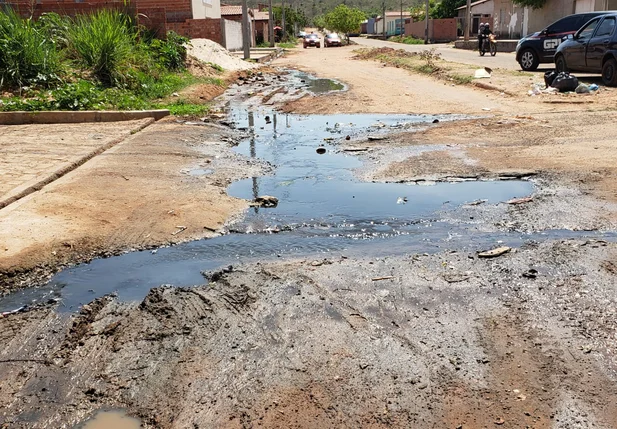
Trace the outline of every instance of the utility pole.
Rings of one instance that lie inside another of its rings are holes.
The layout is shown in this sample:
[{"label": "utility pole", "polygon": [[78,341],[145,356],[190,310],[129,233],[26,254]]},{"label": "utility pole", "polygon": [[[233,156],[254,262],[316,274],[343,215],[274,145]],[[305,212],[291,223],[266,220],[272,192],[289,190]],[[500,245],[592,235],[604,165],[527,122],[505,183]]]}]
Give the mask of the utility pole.
[{"label": "utility pole", "polygon": [[242,0],[242,32],[243,42],[244,58],[245,60],[250,59],[250,33],[248,13],[248,9],[247,0]]},{"label": "utility pole", "polygon": [[470,24],[471,12],[471,0],[467,0],[466,5],[465,13],[464,30],[464,41],[468,41],[470,37],[470,32],[471,28]]},{"label": "utility pole", "polygon": [[285,40],[286,35],[286,31],[285,12],[285,0],[282,0],[282,36],[281,41]]},{"label": "utility pole", "polygon": [[385,0],[384,0],[382,4],[383,13],[382,14],[382,25],[383,39],[385,40],[387,39],[386,34],[386,9]]},{"label": "utility pole", "polygon": [[403,0],[401,0],[400,7],[400,21],[399,26],[400,24],[400,29],[399,36],[403,36],[404,33],[403,28],[404,30],[403,12]]},{"label": "utility pole", "polygon": [[270,48],[275,46],[274,35],[274,17],[272,7],[272,0],[269,0],[269,26],[268,31]]},{"label": "utility pole", "polygon": [[429,0],[426,0],[425,20],[425,38],[424,43],[427,44],[428,44],[429,38]]}]

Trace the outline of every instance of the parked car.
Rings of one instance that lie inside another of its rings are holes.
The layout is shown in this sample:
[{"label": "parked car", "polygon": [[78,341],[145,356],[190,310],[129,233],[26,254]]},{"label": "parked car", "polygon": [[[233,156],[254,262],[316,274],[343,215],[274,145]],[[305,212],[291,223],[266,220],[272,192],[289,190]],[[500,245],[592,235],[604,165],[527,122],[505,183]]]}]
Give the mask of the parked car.
[{"label": "parked car", "polygon": [[566,71],[577,71],[593,73],[601,73],[603,82],[610,86],[617,86],[617,30],[617,12],[592,19],[573,35],[568,35],[560,45],[555,55],[555,64],[557,72]]},{"label": "parked car", "polygon": [[308,34],[304,31],[299,31],[297,35],[298,38],[303,38]]},{"label": "parked car", "polygon": [[604,11],[598,11],[567,16],[555,22],[539,32],[534,33],[523,38],[518,43],[516,49],[516,60],[524,71],[532,71],[536,69],[540,63],[552,63],[557,49],[563,38],[569,34],[573,34],[591,19],[610,12]]},{"label": "parked car", "polygon": [[332,34],[327,34],[325,38],[324,39],[324,46],[325,48],[335,46],[342,46],[341,40],[337,33],[330,33]]},{"label": "parked car", "polygon": [[318,35],[314,33],[309,33],[311,34],[306,35],[303,42],[303,46],[305,49],[310,46],[315,46],[316,48],[320,48],[321,44],[320,39]]}]

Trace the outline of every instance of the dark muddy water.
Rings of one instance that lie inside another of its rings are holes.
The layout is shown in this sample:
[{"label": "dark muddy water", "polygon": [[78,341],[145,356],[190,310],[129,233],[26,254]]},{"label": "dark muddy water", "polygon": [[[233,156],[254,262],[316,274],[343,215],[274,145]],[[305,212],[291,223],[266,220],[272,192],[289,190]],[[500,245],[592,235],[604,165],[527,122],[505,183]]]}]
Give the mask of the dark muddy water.
[{"label": "dark muddy water", "polygon": [[345,85],[335,80],[329,79],[317,78],[302,72],[295,71],[291,74],[295,77],[294,81],[298,82],[294,86],[301,88],[305,88],[314,93],[319,94],[328,93],[328,92],[345,90],[346,89]]},{"label": "dark muddy water", "polygon": [[[24,290],[0,299],[0,311],[9,311],[28,303],[59,299],[62,311],[71,311],[99,296],[114,292],[123,300],[141,300],[150,288],[165,284],[187,286],[205,283],[201,272],[229,265],[298,256],[313,258],[374,255],[379,256],[457,249],[479,250],[502,244],[518,246],[526,240],[575,236],[580,236],[563,230],[532,235],[497,231],[481,221],[453,215],[464,210],[465,203],[481,199],[487,200],[485,206],[504,207],[500,203],[511,198],[529,195],[533,192],[533,184],[527,181],[474,181],[455,183],[438,183],[430,186],[362,182],[354,176],[354,170],[363,164],[357,156],[341,151],[337,141],[349,135],[351,139],[421,126],[430,126],[434,119],[453,120],[457,118],[402,115],[284,115],[269,111],[250,112],[239,108],[229,114],[238,128],[248,129],[249,137],[235,149],[243,155],[267,160],[276,166],[274,175],[247,179],[232,184],[228,190],[230,195],[251,200],[260,195],[271,195],[280,199],[277,208],[249,208],[244,218],[229,227],[230,234],[152,251],[133,252],[74,267],[57,274],[46,287]],[[434,147],[416,147],[417,152],[443,149]],[[209,174],[208,169],[188,172],[189,174]],[[323,155],[315,151],[320,147],[327,149]]]},{"label": "dark muddy water", "polygon": [[100,411],[95,416],[83,423],[77,426],[75,429],[139,429],[141,425],[140,421],[134,418],[127,416],[124,411],[116,410],[110,410],[108,411]]}]

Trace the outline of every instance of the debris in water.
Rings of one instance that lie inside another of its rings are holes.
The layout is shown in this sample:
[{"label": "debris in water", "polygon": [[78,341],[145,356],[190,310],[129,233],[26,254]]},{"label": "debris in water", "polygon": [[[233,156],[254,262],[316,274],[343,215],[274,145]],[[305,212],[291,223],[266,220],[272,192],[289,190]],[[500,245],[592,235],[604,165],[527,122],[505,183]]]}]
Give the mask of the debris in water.
[{"label": "debris in water", "polygon": [[408,201],[407,197],[398,197],[397,202],[397,204],[406,204]]},{"label": "debris in water", "polygon": [[524,197],[520,198],[515,198],[507,201],[507,202],[505,203],[514,205],[518,204],[522,204],[527,203],[533,201],[533,198],[531,197]]},{"label": "debris in water", "polygon": [[326,152],[326,148],[322,147],[320,147],[316,149],[316,152],[319,154],[325,154]]},{"label": "debris in water", "polygon": [[348,135],[344,138],[347,140],[350,140],[351,139],[350,135]]},{"label": "debris in water", "polygon": [[372,281],[377,281],[393,279],[396,277],[394,276],[385,276],[381,277],[378,277],[372,278]]},{"label": "debris in water", "polygon": [[370,149],[366,147],[348,147],[341,149],[345,152],[358,152],[367,151]]},{"label": "debris in water", "polygon": [[526,278],[533,279],[534,279],[537,277],[538,271],[534,269],[529,269],[529,270],[523,273],[522,276]]},{"label": "debris in water", "polygon": [[385,140],[388,138],[385,136],[379,136],[369,135],[368,138],[369,141],[374,141]]},{"label": "debris in water", "polygon": [[502,246],[494,249],[478,253],[478,257],[483,258],[491,258],[500,256],[509,252],[512,250],[511,248],[506,246]]},{"label": "debris in water", "polygon": [[481,200],[476,200],[468,203],[465,205],[470,206],[474,206],[486,203],[489,200],[485,199],[479,199]]},{"label": "debris in water", "polygon": [[253,206],[270,207],[276,207],[278,204],[278,198],[277,198],[273,196],[263,195],[265,196],[261,196],[257,197],[251,205]]},{"label": "debris in water", "polygon": [[434,123],[439,123],[440,122],[439,119],[435,119],[431,122]]}]

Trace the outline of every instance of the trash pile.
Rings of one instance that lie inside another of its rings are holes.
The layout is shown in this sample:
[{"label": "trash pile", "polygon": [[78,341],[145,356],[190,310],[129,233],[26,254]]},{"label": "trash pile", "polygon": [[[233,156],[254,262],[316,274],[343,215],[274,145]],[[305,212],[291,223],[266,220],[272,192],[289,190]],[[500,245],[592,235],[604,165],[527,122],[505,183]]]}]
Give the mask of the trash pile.
[{"label": "trash pile", "polygon": [[587,85],[579,82],[577,77],[572,75],[567,72],[560,72],[558,73],[554,70],[545,72],[544,77],[544,85],[536,83],[532,85],[532,89],[528,90],[528,95],[533,96],[544,94],[548,94],[572,92],[579,94],[587,94],[598,90],[599,86],[596,84]]}]

